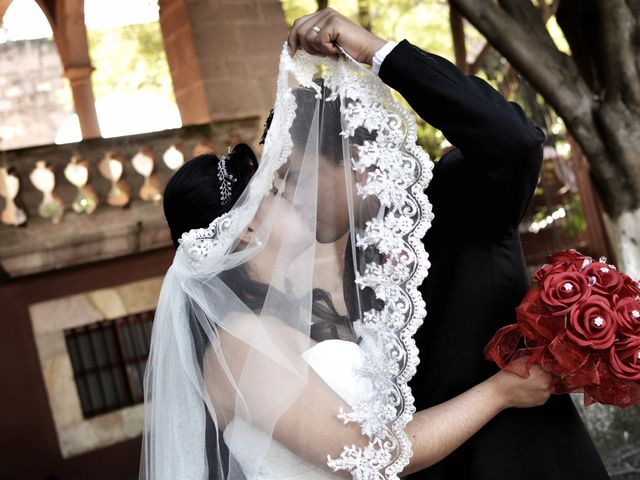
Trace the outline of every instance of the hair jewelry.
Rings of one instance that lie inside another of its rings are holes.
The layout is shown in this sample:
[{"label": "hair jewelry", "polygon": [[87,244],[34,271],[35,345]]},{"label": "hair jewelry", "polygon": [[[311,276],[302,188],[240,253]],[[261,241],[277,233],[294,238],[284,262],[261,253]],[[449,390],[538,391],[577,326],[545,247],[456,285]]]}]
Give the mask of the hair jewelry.
[{"label": "hair jewelry", "polygon": [[236,178],[232,175],[228,173],[226,166],[226,162],[230,157],[232,153],[231,147],[228,147],[228,153],[220,158],[218,165],[218,171],[217,176],[220,183],[220,192],[222,204],[227,204],[232,194],[232,182],[236,182]]}]

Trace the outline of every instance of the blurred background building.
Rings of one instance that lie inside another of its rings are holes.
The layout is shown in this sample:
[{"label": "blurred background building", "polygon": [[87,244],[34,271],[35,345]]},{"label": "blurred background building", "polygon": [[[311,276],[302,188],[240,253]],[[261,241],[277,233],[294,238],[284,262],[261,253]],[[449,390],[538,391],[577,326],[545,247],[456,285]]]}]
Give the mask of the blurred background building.
[{"label": "blurred background building", "polygon": [[[210,151],[223,154],[228,146],[243,141],[257,148],[264,120],[273,103],[279,55],[291,21],[299,16],[327,6],[327,0],[275,0],[0,0],[0,252],[0,479],[137,479],[142,423],[142,381],[155,307],[163,274],[172,261],[173,249],[161,209],[162,188],[175,170],[195,154]],[[616,261],[606,233],[600,203],[591,186],[586,161],[559,118],[505,60],[444,1],[335,0],[331,5],[385,38],[407,38],[423,48],[451,59],[466,72],[482,76],[509,98],[518,101],[548,134],[541,180],[521,230],[526,257],[532,272],[553,251],[571,247]],[[638,426],[630,413],[615,414],[607,408],[593,408],[584,415],[615,478],[633,479],[640,470]],[[420,142],[434,159],[450,147],[439,132],[420,122]],[[556,27],[554,39],[561,44],[562,35]]]}]

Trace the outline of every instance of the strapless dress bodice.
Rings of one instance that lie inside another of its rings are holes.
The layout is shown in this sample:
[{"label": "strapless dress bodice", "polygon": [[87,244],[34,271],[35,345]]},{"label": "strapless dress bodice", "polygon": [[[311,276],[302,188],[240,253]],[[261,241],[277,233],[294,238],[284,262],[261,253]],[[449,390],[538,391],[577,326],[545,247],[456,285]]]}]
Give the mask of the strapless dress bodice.
[{"label": "strapless dress bodice", "polygon": [[[299,457],[273,438],[239,418],[236,418],[228,424],[223,433],[224,440],[248,480],[315,480],[338,479],[339,477],[318,466],[314,465]],[[370,392],[370,387],[365,379],[359,378],[355,371],[364,363],[364,355],[360,347],[355,343],[341,340],[326,340],[315,345],[301,354],[302,357],[324,381],[332,389],[351,407],[361,398]],[[265,452],[264,445],[268,445]]]}]

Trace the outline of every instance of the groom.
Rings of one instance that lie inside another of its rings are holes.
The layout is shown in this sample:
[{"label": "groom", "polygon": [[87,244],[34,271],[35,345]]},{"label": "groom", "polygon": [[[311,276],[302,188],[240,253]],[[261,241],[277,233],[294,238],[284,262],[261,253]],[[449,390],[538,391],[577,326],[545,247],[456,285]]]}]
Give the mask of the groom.
[{"label": "groom", "polygon": [[[427,318],[414,337],[420,352],[420,362],[417,373],[410,383],[418,410],[439,404],[463,392],[495,373],[497,367],[483,358],[483,347],[500,327],[515,322],[515,310],[529,285],[518,230],[536,185],[541,164],[543,134],[525,115],[517,104],[508,102],[482,79],[466,75],[445,59],[423,51],[407,42],[386,42],[333,10],[326,9],[296,20],[289,35],[289,44],[293,54],[299,47],[312,54],[333,55],[339,54],[338,44],[358,61],[369,64],[385,83],[398,91],[424,120],[440,130],[455,147],[436,162],[433,178],[426,192],[432,204],[435,218],[424,242],[432,265],[421,290],[427,305]],[[568,395],[556,395],[540,408],[505,410],[446,459],[409,478],[436,480],[597,480],[609,478],[589,436]]]}]

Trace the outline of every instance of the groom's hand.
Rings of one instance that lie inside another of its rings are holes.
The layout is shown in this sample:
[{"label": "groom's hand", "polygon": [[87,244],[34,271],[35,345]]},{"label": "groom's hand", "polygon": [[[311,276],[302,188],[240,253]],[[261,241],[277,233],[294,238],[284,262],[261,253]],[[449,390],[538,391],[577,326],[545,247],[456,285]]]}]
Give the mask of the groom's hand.
[{"label": "groom's hand", "polygon": [[323,56],[333,56],[340,53],[337,44],[356,60],[362,63],[371,64],[374,54],[387,42],[329,7],[316,13],[301,17],[294,22],[288,38],[289,49],[293,56],[299,47],[311,54]]}]

